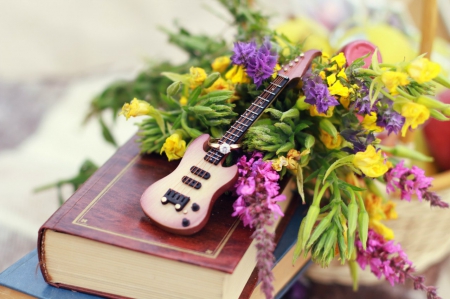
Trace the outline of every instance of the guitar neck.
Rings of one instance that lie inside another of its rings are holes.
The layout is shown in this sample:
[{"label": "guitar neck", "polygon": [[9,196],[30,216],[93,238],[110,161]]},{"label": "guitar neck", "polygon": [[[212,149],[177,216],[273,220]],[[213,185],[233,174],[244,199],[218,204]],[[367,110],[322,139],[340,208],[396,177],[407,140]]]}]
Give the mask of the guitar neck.
[{"label": "guitar neck", "polygon": [[[281,92],[290,80],[288,76],[278,75],[277,76],[262,93],[261,93],[238,119],[218,141],[219,144],[227,143],[229,145],[238,143],[250,126],[261,116],[264,111],[275,99]],[[203,159],[216,165],[220,162],[225,155],[215,148],[211,148]]]}]

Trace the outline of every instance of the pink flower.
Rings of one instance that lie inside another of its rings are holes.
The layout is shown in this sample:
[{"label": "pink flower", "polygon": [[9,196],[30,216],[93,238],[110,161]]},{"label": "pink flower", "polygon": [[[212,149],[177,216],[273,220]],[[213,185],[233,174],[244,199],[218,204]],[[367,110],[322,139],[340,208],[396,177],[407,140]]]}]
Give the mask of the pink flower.
[{"label": "pink flower", "polygon": [[258,276],[262,283],[262,289],[267,298],[273,298],[273,288],[272,283],[273,279],[273,275],[271,271],[274,259],[273,252],[275,245],[273,241],[274,235],[265,228],[273,224],[272,219],[284,215],[278,204],[279,201],[285,200],[285,196],[279,193],[280,188],[278,183],[279,175],[271,166],[271,162],[263,162],[261,153],[255,152],[249,158],[242,156],[237,163],[239,172],[239,177],[235,186],[238,197],[233,206],[234,209],[233,216],[239,216],[245,226],[248,226],[256,228],[251,238],[256,239]]}]

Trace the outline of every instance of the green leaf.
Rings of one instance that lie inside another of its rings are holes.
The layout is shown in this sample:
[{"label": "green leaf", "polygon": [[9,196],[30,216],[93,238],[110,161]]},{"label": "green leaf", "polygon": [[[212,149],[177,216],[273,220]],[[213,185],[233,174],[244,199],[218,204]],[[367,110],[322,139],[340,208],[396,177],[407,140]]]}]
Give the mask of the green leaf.
[{"label": "green leaf", "polygon": [[326,179],[330,174],[331,172],[341,166],[348,165],[350,165],[351,164],[354,157],[354,155],[351,155],[344,157],[336,161],[330,166],[325,174],[324,179],[323,177],[323,181],[324,183]]},{"label": "green leaf", "polygon": [[175,82],[180,81],[185,84],[189,84],[190,76],[191,78],[190,74],[179,74],[171,72],[163,72],[160,74]]},{"label": "green leaf", "polygon": [[102,131],[102,135],[105,140],[111,144],[117,147],[118,146],[113,136],[108,128],[101,117],[100,116],[99,121]]}]

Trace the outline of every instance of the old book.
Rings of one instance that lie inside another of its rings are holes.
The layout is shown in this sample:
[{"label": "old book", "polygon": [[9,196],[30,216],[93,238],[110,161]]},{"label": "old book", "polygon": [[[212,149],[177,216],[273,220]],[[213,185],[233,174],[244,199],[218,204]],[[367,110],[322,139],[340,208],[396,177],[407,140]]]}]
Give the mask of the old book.
[{"label": "old book", "polygon": [[[201,231],[192,236],[182,236],[166,232],[153,225],[141,210],[139,199],[144,190],[153,182],[165,176],[175,168],[177,163],[167,162],[166,158],[158,155],[140,155],[137,144],[133,138],[126,144],[91,177],[39,230],[38,245],[38,255],[42,272],[45,280],[52,285],[114,298],[238,298],[256,264],[256,251],[251,239],[252,230],[245,228],[239,220],[231,216],[234,198],[230,195],[223,195],[215,203],[210,220]],[[290,200],[286,200],[281,208],[286,209]],[[282,221],[287,222],[289,217],[282,217]],[[291,191],[286,191],[289,199]]]},{"label": "old book", "polygon": [[[37,250],[34,250],[28,254],[0,274],[0,298],[5,299],[31,299],[35,298],[44,299],[100,299],[105,297],[101,297],[52,286],[46,283],[39,269]],[[294,215],[289,214],[293,212],[288,210],[286,216],[291,219],[287,225],[281,237],[277,242],[277,246],[274,253],[276,260],[274,270],[275,279],[274,283],[276,299],[281,298],[306,267],[308,260],[300,258],[294,266],[291,265],[292,255],[292,251],[295,245],[297,237],[299,223],[304,216],[307,209],[303,206],[299,205],[295,210]],[[247,282],[239,299],[258,298],[265,298],[258,287],[257,278],[256,268]],[[277,227],[283,231],[284,221]]]}]

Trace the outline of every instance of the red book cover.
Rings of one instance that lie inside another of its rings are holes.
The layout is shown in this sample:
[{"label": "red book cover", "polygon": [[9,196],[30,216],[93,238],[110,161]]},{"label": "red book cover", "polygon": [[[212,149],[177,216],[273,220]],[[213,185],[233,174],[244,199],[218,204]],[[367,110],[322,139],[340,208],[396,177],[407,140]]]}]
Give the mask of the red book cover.
[{"label": "red book cover", "polygon": [[67,200],[65,204],[48,219],[39,230],[38,245],[38,255],[42,272],[46,281],[50,282],[51,273],[47,273],[45,265],[45,246],[44,233],[47,229],[96,241],[151,255],[208,268],[228,273],[232,273],[251,243],[252,230],[243,226],[239,219],[231,216],[233,211],[232,204],[235,200],[231,194],[222,195],[215,203],[209,221],[201,231],[191,236],[176,235],[165,231],[153,225],[141,209],[140,202],[141,195],[149,185],[165,176],[176,168],[178,162],[168,162],[166,156],[154,155],[140,155],[135,136],[122,147],[88,180]]}]

